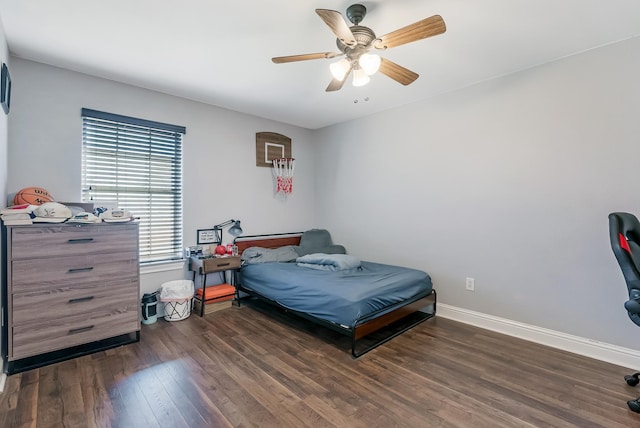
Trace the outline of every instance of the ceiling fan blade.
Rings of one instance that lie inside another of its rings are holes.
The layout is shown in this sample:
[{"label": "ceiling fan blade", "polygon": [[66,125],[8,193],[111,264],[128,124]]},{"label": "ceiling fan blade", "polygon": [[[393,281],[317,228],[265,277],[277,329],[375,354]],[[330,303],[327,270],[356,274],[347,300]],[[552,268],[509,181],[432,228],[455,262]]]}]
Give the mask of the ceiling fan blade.
[{"label": "ceiling fan blade", "polygon": [[343,80],[340,80],[333,78],[329,85],[327,87],[325,91],[328,92],[336,91],[340,90],[343,86],[349,74],[348,72],[347,74]]},{"label": "ceiling fan blade", "polygon": [[340,90],[343,86],[346,79],[342,80],[343,81],[333,78],[329,85],[327,87],[325,91],[328,92],[336,91]]},{"label": "ceiling fan blade", "polygon": [[379,49],[383,49],[390,48],[444,33],[446,30],[446,26],[442,17],[438,15],[435,15],[382,36],[378,40],[374,42],[374,46]]},{"label": "ceiling fan blade", "polygon": [[316,12],[321,18],[330,28],[335,35],[345,44],[349,46],[354,46],[357,42],[349,27],[341,14],[337,11],[325,9],[316,9]]},{"label": "ceiling fan blade", "polygon": [[331,58],[338,56],[343,55],[342,53],[328,52],[324,53],[316,53],[296,55],[277,57],[272,58],[272,61],[277,64],[284,63],[309,60]]},{"label": "ceiling fan blade", "polygon": [[379,72],[404,85],[408,85],[415,81],[419,76],[418,74],[399,65],[387,59],[382,58],[380,67]]}]

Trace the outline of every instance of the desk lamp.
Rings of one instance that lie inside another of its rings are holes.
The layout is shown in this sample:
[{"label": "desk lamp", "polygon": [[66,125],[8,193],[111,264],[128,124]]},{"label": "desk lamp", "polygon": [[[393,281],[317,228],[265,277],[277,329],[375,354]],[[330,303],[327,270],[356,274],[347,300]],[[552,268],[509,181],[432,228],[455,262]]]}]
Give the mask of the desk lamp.
[{"label": "desk lamp", "polygon": [[235,237],[241,235],[243,231],[240,225],[241,222],[238,220],[230,219],[220,224],[213,226],[215,232],[216,240],[217,245],[222,245],[222,229],[227,226],[232,225],[228,230],[229,234]]}]

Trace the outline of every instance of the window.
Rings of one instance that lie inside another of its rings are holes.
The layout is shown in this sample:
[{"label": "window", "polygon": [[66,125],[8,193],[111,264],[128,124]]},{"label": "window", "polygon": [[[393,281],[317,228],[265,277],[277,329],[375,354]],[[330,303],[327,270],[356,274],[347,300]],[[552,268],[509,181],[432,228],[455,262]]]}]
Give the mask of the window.
[{"label": "window", "polygon": [[140,262],[150,262],[180,259],[182,255],[182,139],[186,131],[184,127],[155,122],[82,108],[83,133],[82,170],[82,201],[117,207],[131,212],[133,216],[140,218]]}]

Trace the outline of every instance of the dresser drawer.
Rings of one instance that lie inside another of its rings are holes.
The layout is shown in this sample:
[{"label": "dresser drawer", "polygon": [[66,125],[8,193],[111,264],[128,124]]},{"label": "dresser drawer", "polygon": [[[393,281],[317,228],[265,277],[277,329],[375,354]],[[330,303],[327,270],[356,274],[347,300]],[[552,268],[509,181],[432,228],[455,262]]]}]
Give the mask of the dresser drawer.
[{"label": "dresser drawer", "polygon": [[100,282],[107,283],[123,279],[138,278],[139,269],[138,258],[138,252],[123,252],[100,254],[92,254],[80,256],[55,257],[33,260],[20,260],[11,262],[11,271],[12,291],[16,292],[32,288],[40,288],[61,285],[68,285]]},{"label": "dresser drawer", "polygon": [[236,269],[240,268],[241,262],[241,258],[238,256],[231,256],[229,257],[212,257],[208,258],[200,259],[202,263],[202,272],[212,272],[225,270]]},{"label": "dresser drawer", "polygon": [[45,323],[38,323],[27,326],[17,326],[12,328],[12,333],[9,337],[10,347],[9,360],[18,359],[105,339],[140,330],[138,304],[116,311],[102,310],[93,314],[89,317],[85,314],[71,317],[67,317],[50,320]]},{"label": "dresser drawer", "polygon": [[33,225],[11,228],[11,259],[16,259],[52,257],[90,254],[94,253],[117,252],[123,249],[129,250],[138,248],[138,229],[137,224],[96,224],[92,225],[78,225],[72,226],[66,225],[48,226]]},{"label": "dresser drawer", "polygon": [[79,285],[52,287],[45,290],[16,293],[11,295],[13,312],[10,325],[16,326],[31,323],[47,324],[51,321],[64,317],[82,314],[91,314],[109,307],[111,311],[126,310],[133,306],[137,307],[139,296],[137,279],[112,283],[95,283],[91,285]]}]

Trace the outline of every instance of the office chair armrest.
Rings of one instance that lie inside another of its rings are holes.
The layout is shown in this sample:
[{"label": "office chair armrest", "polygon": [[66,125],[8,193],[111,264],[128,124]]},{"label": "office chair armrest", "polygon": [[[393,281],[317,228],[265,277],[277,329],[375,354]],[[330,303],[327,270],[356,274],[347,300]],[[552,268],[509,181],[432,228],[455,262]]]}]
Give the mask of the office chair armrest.
[{"label": "office chair armrest", "polygon": [[624,304],[625,309],[631,314],[640,314],[640,290],[636,289],[632,289],[629,293],[630,299],[626,302]]}]

